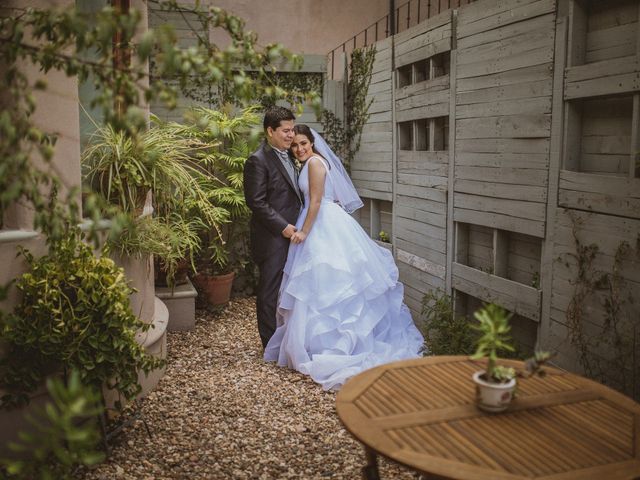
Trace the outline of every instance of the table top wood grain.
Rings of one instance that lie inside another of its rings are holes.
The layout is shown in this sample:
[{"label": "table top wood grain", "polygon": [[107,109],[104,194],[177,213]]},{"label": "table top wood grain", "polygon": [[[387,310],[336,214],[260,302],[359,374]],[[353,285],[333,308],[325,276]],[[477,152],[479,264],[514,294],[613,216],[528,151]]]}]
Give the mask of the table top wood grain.
[{"label": "table top wood grain", "polygon": [[[484,364],[465,357],[428,357],[383,365],[364,372],[348,381],[337,395],[337,412],[346,429],[369,450],[436,478],[475,480],[513,480],[528,479],[567,480],[640,479],[640,405],[629,398],[607,387],[574,374],[546,367],[547,376],[519,379],[517,396],[507,412],[496,414],[483,413],[475,405],[475,386],[470,376],[483,368]],[[522,368],[522,362],[504,360],[500,363]]]}]

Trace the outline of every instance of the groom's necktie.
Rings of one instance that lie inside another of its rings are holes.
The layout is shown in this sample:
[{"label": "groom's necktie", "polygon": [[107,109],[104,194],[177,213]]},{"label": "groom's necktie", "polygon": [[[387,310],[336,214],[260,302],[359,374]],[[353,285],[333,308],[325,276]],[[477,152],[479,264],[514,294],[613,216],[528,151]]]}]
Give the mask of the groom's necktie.
[{"label": "groom's necktie", "polygon": [[274,148],[275,151],[285,168],[292,182],[297,193],[299,193],[297,181],[297,173],[293,163],[287,152],[281,151]]}]

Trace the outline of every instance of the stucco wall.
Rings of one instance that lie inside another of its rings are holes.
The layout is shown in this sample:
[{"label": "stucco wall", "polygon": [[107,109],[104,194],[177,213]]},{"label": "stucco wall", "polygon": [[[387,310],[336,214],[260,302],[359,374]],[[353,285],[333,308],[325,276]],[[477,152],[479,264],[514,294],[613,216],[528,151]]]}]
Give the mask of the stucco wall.
[{"label": "stucco wall", "polygon": [[[48,86],[46,90],[34,92],[37,108],[33,116],[34,124],[46,132],[55,133],[58,137],[54,155],[50,164],[45,168],[60,179],[64,188],[80,185],[80,160],[78,106],[78,87],[75,79],[66,77],[63,73],[51,71],[46,75],[30,64],[22,63],[31,83],[45,78]],[[4,284],[24,271],[24,263],[16,258],[16,248],[19,243],[36,254],[43,253],[43,240],[39,237],[31,240],[12,243],[0,243],[0,266],[0,284]],[[5,229],[20,230],[32,230],[33,218],[28,206],[16,203],[5,216]],[[16,6],[20,8],[50,6],[55,5],[64,6],[74,4],[73,0],[60,0],[55,2],[42,0],[40,1],[14,1],[4,5],[8,7]],[[15,289],[11,290],[10,304],[15,300]],[[61,197],[66,194],[62,190]],[[38,161],[34,154],[34,160]]]},{"label": "stucco wall", "polygon": [[[257,33],[260,44],[281,43],[291,51],[309,54],[326,54],[388,13],[389,0],[298,0],[294,2],[287,0],[209,0],[215,5],[239,16],[245,20],[247,28]],[[214,39],[223,43],[224,35],[217,34]],[[379,31],[381,37],[385,32]]]}]

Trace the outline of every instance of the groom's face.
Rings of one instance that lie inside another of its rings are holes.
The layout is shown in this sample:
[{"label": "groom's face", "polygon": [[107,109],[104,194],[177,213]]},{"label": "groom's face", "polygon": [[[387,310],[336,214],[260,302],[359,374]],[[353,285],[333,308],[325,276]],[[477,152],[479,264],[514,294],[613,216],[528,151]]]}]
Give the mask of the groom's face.
[{"label": "groom's face", "polygon": [[267,130],[268,141],[272,146],[281,150],[285,150],[289,149],[295,135],[293,130],[294,126],[294,122],[291,120],[284,120],[280,122],[280,126],[275,129],[268,127]]}]

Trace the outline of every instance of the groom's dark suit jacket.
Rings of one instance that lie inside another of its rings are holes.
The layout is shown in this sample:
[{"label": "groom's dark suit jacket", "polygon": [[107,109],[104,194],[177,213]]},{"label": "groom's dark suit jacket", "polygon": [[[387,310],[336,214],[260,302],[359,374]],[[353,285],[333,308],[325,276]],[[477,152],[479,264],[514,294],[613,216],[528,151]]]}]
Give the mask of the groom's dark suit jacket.
[{"label": "groom's dark suit jacket", "polygon": [[246,203],[252,211],[251,224],[251,249],[254,260],[259,263],[275,251],[288,248],[290,241],[282,236],[282,232],[288,224],[294,225],[299,214],[302,202],[292,181],[280,159],[271,146],[265,141],[247,160],[244,170],[244,187]]}]

